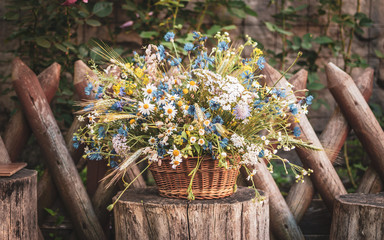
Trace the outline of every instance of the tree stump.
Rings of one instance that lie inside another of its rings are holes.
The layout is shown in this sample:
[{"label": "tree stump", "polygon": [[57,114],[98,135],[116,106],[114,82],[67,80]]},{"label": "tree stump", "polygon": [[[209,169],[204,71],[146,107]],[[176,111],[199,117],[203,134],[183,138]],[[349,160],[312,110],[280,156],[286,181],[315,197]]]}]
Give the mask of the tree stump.
[{"label": "tree stump", "polygon": [[380,240],[384,239],[384,193],[376,194],[368,194],[357,193],[353,194],[342,195],[336,198],[333,215],[333,219],[331,229],[331,234],[330,239],[353,239],[355,240],[359,239]]},{"label": "tree stump", "polygon": [[123,239],[160,240],[164,239],[181,240],[192,239],[196,240],[203,239],[208,239],[212,240],[219,239],[269,239],[269,204],[267,196],[263,202],[253,201],[255,194],[254,190],[245,187],[241,187],[232,196],[221,199],[213,200],[196,200],[192,201],[177,199],[164,198],[159,196],[156,188],[130,189],[122,196],[115,206],[114,213],[116,239]]},{"label": "tree stump", "polygon": [[0,239],[8,240],[23,239],[36,240],[38,239],[37,208],[37,172],[32,170],[23,169],[10,177],[0,177]]}]

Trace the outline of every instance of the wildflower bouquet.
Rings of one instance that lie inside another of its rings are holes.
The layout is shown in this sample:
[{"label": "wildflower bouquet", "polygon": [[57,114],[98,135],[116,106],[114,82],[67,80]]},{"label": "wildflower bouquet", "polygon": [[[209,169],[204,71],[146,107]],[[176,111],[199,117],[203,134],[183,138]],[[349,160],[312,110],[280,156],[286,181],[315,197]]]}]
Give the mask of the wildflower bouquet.
[{"label": "wildflower bouquet", "polygon": [[[176,171],[191,158],[197,158],[197,162],[190,174],[190,184],[187,190],[189,199],[194,199],[192,184],[195,175],[203,161],[217,161],[218,167],[225,169],[237,169],[244,165],[250,175],[256,174],[247,168],[261,161],[267,161],[272,171],[271,160],[280,160],[291,167],[298,180],[302,180],[307,171],[276,155],[279,149],[288,151],[296,147],[314,148],[309,144],[296,138],[301,134],[299,129],[290,130],[289,118],[302,111],[306,112],[312,98],[308,97],[294,103],[288,96],[294,93],[285,89],[261,85],[260,80],[264,77],[260,72],[264,67],[265,60],[262,52],[249,37],[246,43],[235,47],[227,33],[216,33],[217,45],[209,51],[206,45],[207,38],[195,31],[192,36],[194,41],[185,44],[183,49],[176,45],[175,35],[169,31],[164,38],[167,42],[168,50],[162,45],[150,45],[146,47],[144,56],[135,53],[132,61],[127,61],[107,47],[99,53],[111,63],[105,70],[99,70],[93,63],[93,69],[97,76],[85,90],[87,94],[96,93],[96,100],[85,103],[84,109],[80,111],[80,120],[88,119],[89,123],[74,135],[75,144],[86,143],[86,157],[92,160],[106,160],[120,177],[135,160],[148,161],[149,165],[162,165]],[[249,58],[242,57],[245,46],[251,48],[252,52]]]}]

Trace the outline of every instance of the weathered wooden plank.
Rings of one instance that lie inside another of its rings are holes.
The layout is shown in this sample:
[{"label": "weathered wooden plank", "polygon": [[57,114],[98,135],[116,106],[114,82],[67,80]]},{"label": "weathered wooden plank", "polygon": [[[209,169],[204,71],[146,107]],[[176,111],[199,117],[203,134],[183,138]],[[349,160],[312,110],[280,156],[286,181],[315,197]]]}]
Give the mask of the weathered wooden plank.
[{"label": "weathered wooden plank", "polygon": [[372,194],[352,193],[354,194],[341,195],[336,199],[331,228],[330,239],[352,239],[356,240],[363,239],[384,239],[384,193],[376,194]]},{"label": "weathered wooden plank", "polygon": [[269,231],[268,196],[264,202],[252,201],[255,192],[250,189],[242,187],[235,193],[229,197],[221,199],[209,200],[200,200],[190,201],[179,199],[172,199],[159,197],[156,191],[152,188],[128,190],[118,202],[115,207],[114,211],[116,231],[116,239],[139,239],[144,240],[167,239],[178,240],[207,239],[214,240],[229,239],[233,240],[248,239],[269,239]]},{"label": "weathered wooden plank", "polygon": [[[332,210],[333,204],[335,197],[341,194],[346,194],[346,191],[341,181],[326,154],[317,136],[305,114],[300,114],[295,116],[299,119],[299,123],[292,122],[292,127],[297,126],[300,128],[301,132],[300,139],[310,142],[321,150],[319,151],[315,151],[302,148],[295,148],[298,154],[305,167],[311,168],[314,172],[311,176],[312,181],[321,195],[329,209]],[[266,82],[268,86],[272,86],[276,84],[277,87],[281,87],[289,90],[290,88],[285,78],[284,77],[280,79],[281,75],[278,71],[274,69],[269,65],[265,63],[265,68],[261,71],[266,77]],[[292,101],[297,102],[295,96],[291,95],[287,97]]]},{"label": "weathered wooden plank", "polygon": [[307,91],[306,88],[307,83],[308,73],[306,70],[302,69],[299,71],[290,78],[289,81],[293,86],[292,90],[294,91],[296,97],[305,97],[306,91]]},{"label": "weathered wooden plank", "polygon": [[[319,138],[323,146],[326,150],[326,154],[331,162],[334,163],[345,141],[350,130],[347,120],[346,120],[338,107],[336,107],[326,127]],[[296,219],[299,222],[311,203],[315,191],[312,182],[309,177],[306,177],[304,182],[295,183],[291,188],[286,199],[287,203]],[[367,68],[356,80],[359,89],[362,93],[366,101],[368,100],[372,92],[373,76],[374,70],[371,68]]]},{"label": "weathered wooden plank", "polygon": [[1,137],[0,135],[0,164],[6,164],[11,162],[11,160],[4,143],[2,138]]},{"label": "weathered wooden plank", "polygon": [[37,177],[37,172],[32,170],[23,169],[10,177],[4,177],[0,178],[0,239],[26,239],[35,240],[39,239],[39,230],[37,222],[37,213],[36,209],[37,203],[36,191]]},{"label": "weathered wooden plank", "polygon": [[[7,150],[12,162],[16,162],[19,155],[20,155],[30,136],[32,132],[29,127],[23,112],[19,110],[11,117],[10,121],[5,129],[4,136],[4,142]],[[60,74],[61,67],[58,63],[54,63],[38,75],[38,79],[46,97],[49,103],[54,96],[59,86]]]},{"label": "weathered wooden plank", "polygon": [[67,209],[71,209],[69,213],[78,235],[83,239],[105,239],[105,236],[93,210],[92,206],[76,168],[67,149],[59,128],[55,120],[52,112],[41,88],[37,78],[34,74],[20,59],[16,58],[13,62],[12,76],[14,87],[22,105],[24,112],[40,146],[46,158],[46,162],[63,201]]},{"label": "weathered wooden plank", "polygon": [[332,63],[328,63],[325,67],[328,80],[328,87],[338,104],[341,110],[367,152],[371,159],[372,163],[380,177],[384,180],[384,133],[372,111],[350,76]]}]

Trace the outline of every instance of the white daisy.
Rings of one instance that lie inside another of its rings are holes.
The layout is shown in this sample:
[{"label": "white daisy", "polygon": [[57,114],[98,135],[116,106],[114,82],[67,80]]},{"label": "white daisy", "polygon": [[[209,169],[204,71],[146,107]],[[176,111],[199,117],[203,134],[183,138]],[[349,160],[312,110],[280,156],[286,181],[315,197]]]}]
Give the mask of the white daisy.
[{"label": "white daisy", "polygon": [[205,130],[203,129],[199,129],[199,135],[203,136],[205,134]]},{"label": "white daisy", "polygon": [[250,181],[251,177],[253,177],[257,172],[257,170],[255,169],[248,175],[247,180],[248,181]]},{"label": "white daisy", "polygon": [[155,145],[157,142],[157,140],[153,137],[151,137],[148,141],[150,145]]},{"label": "white daisy", "polygon": [[193,144],[196,142],[197,138],[193,136],[191,137],[190,138],[190,143]]},{"label": "white daisy", "polygon": [[150,115],[151,112],[153,112],[155,105],[150,103],[150,100],[145,98],[143,102],[139,102],[139,106],[138,109],[140,113],[146,115]]},{"label": "white daisy", "polygon": [[157,89],[153,84],[147,84],[145,88],[142,88],[143,92],[144,92],[144,96],[147,98],[151,98],[153,96],[153,92]]},{"label": "white daisy", "polygon": [[188,130],[189,131],[193,131],[194,129],[193,125],[189,125]]},{"label": "white daisy", "polygon": [[178,150],[174,145],[172,150],[171,148],[167,153],[171,155],[172,159],[174,159],[178,157],[181,157],[181,153],[180,150]]},{"label": "white daisy", "polygon": [[172,164],[172,168],[175,169],[176,169],[177,165],[178,167],[182,161],[182,159],[180,155],[179,157],[177,157],[173,159],[171,159],[173,160],[169,163]]},{"label": "white daisy", "polygon": [[192,91],[197,91],[198,87],[197,83],[194,81],[193,80],[189,81],[189,83],[187,84],[187,88]]},{"label": "white daisy", "polygon": [[171,119],[173,119],[175,116],[177,112],[177,111],[173,105],[171,104],[166,104],[168,105],[164,106],[164,110],[166,115]]},{"label": "white daisy", "polygon": [[202,146],[205,144],[205,140],[201,138],[198,140],[198,144]]},{"label": "white daisy", "polygon": [[209,126],[211,122],[210,120],[206,120],[203,122],[204,126],[209,127]]}]

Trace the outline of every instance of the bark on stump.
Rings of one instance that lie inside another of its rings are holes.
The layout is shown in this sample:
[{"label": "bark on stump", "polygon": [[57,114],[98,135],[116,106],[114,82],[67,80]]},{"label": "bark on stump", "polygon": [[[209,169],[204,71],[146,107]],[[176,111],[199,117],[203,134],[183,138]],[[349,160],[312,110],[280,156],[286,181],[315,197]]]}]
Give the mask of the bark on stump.
[{"label": "bark on stump", "polygon": [[191,201],[185,200],[164,198],[159,196],[155,188],[136,189],[128,190],[117,203],[114,210],[116,239],[129,239],[154,240],[171,239],[175,240],[182,239],[208,239],[212,240],[219,239],[269,239],[269,204],[267,196],[263,202],[253,201],[255,191],[241,186],[233,196],[216,200],[199,200]]},{"label": "bark on stump", "polygon": [[384,193],[376,194],[368,194],[356,193],[352,194],[342,195],[336,198],[333,215],[330,239],[352,239],[356,240],[360,239],[379,240],[384,239]]},{"label": "bark on stump", "polygon": [[32,170],[23,169],[10,177],[0,177],[0,239],[5,240],[25,239],[34,240],[38,240],[37,206],[37,192],[36,188],[37,180],[37,172]]}]

